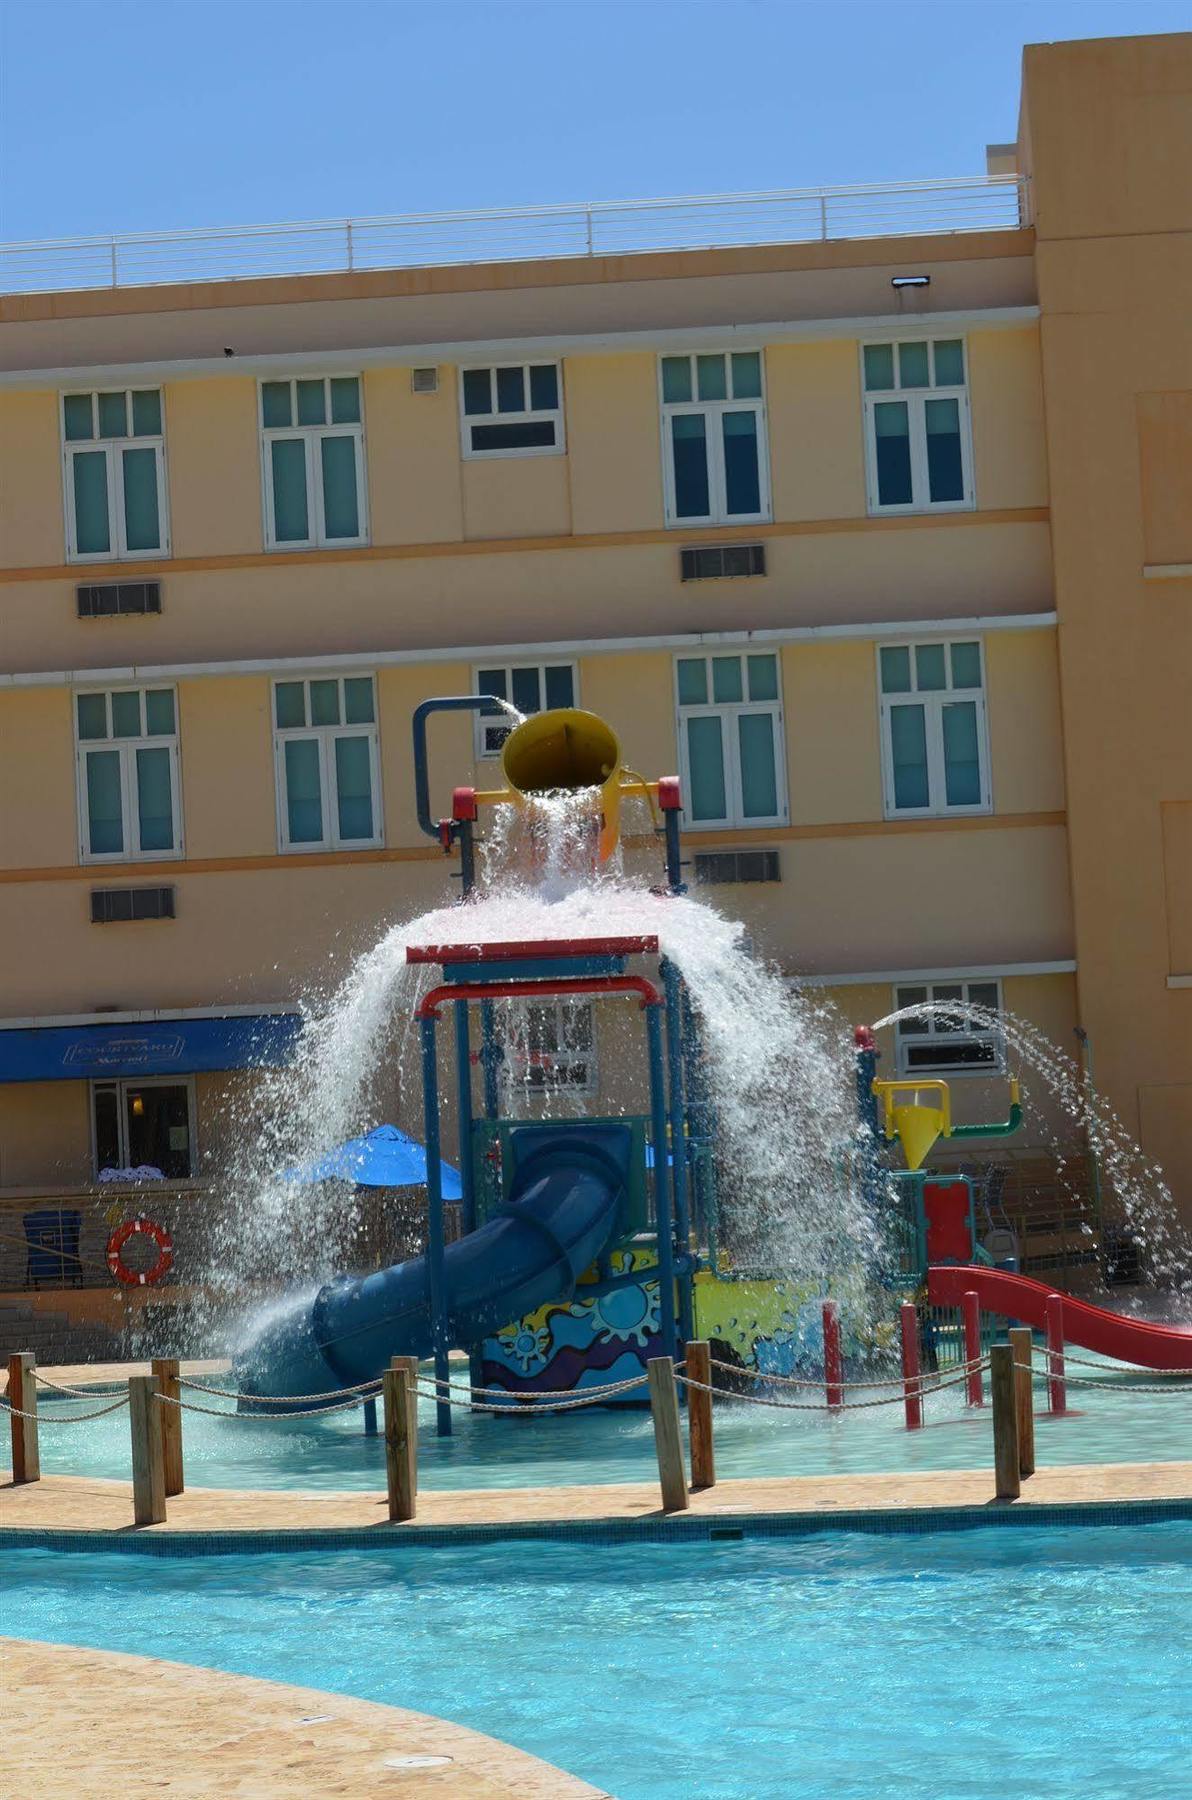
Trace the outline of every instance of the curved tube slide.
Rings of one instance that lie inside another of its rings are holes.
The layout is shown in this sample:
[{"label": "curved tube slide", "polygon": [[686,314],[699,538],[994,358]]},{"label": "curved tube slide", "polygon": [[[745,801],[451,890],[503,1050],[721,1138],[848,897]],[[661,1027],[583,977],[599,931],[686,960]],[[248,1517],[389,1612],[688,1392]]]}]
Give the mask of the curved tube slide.
[{"label": "curved tube slide", "polygon": [[[1063,1320],[1065,1341],[1124,1362],[1150,1368],[1192,1370],[1192,1331],[1135,1319],[1063,1293]],[[977,1292],[982,1310],[1017,1320],[1038,1330],[1045,1329],[1047,1296],[1060,1290],[1029,1277],[984,1266],[938,1265],[928,1270],[928,1297],[932,1306],[959,1307],[965,1291]]]},{"label": "curved tube slide", "polygon": [[[579,1276],[607,1249],[617,1234],[631,1145],[628,1126],[567,1124],[550,1131],[530,1128],[511,1137],[516,1169],[508,1201],[477,1230],[448,1247],[444,1259],[444,1286],[451,1343],[466,1347],[542,1305],[569,1300]],[[379,1377],[394,1354],[430,1355],[434,1343],[430,1272],[426,1255],[358,1278],[343,1278],[272,1310],[257,1333],[236,1358],[234,1372],[239,1392],[261,1398],[319,1393]]]}]

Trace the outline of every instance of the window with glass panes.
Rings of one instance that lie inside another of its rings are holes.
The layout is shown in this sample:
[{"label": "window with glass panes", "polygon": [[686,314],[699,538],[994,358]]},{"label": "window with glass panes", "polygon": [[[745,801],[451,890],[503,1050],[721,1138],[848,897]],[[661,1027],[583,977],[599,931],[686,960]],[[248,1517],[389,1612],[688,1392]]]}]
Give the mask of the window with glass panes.
[{"label": "window with glass panes", "polygon": [[461,420],[463,453],[466,458],[489,456],[522,456],[563,451],[564,439],[560,365],[554,362],[463,369],[461,373]]},{"label": "window with glass panes", "polygon": [[96,1082],[92,1084],[92,1125],[96,1177],[111,1169],[156,1168],[166,1179],[186,1179],[195,1174],[194,1137],[194,1080],[174,1081],[152,1078]]},{"label": "window with glass panes", "polygon": [[768,518],[770,505],[761,351],[662,356],[660,360],[660,385],[664,447],[664,483],[668,524],[718,523]]},{"label": "window with glass panes", "polygon": [[[574,664],[567,662],[482,667],[474,670],[475,692],[505,700],[524,716],[540,711],[575,706],[577,684]],[[476,718],[476,753],[478,757],[498,756],[515,722],[507,713],[494,708],[491,715],[479,714]]]},{"label": "window with glass panes", "polygon": [[898,1075],[998,1072],[1004,1065],[1004,1038],[1001,1026],[1001,985],[995,978],[936,982],[920,985],[897,985],[894,990],[895,1009],[921,1009],[896,1024]]},{"label": "window with glass panes", "polygon": [[280,846],[284,850],[311,850],[378,845],[382,839],[374,679],[367,674],[332,678],[276,681],[273,688]]},{"label": "window with glass panes", "polygon": [[865,344],[862,351],[870,511],[972,507],[973,491],[964,340],[955,338]]},{"label": "window with glass panes", "polygon": [[776,824],[786,818],[782,714],[777,654],[682,656],[675,661],[681,770],[685,816],[692,828]]},{"label": "window with glass panes", "polygon": [[500,1070],[506,1087],[543,1093],[561,1091],[589,1094],[596,1091],[597,1077],[592,1003],[563,1001],[538,1003],[512,1001],[498,1007],[496,1021],[498,1038],[504,1053]]},{"label": "window with glass panes", "polygon": [[81,857],[85,861],[171,857],[181,854],[180,793],[175,691],[170,687],[79,692],[75,695]]},{"label": "window with glass panes", "polygon": [[67,552],[71,561],[125,560],[168,553],[168,540],[162,397],[159,388],[67,393],[62,396]]},{"label": "window with glass panes", "polygon": [[878,647],[884,790],[887,815],[986,811],[991,806],[982,648],[980,640],[886,645]]},{"label": "window with glass panes", "polygon": [[361,386],[358,375],[263,381],[260,386],[266,546],[270,548],[305,548],[366,541],[367,531]]}]

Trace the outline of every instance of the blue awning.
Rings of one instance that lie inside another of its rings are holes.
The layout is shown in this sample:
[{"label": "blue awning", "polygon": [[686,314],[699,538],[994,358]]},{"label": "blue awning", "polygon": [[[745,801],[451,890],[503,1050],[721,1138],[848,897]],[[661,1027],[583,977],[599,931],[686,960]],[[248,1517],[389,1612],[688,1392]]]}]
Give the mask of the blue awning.
[{"label": "blue awning", "polygon": [[0,1030],[0,1082],[129,1078],[281,1066],[290,1060],[303,1023],[299,1014],[289,1013],[58,1027],[19,1027]]}]

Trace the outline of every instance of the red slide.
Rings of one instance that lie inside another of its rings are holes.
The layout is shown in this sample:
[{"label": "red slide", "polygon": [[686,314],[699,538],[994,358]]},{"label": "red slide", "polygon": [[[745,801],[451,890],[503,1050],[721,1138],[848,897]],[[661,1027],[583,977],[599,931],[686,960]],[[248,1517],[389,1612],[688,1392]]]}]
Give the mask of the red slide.
[{"label": "red slide", "polygon": [[[1065,1341],[1126,1362],[1154,1369],[1192,1370],[1192,1331],[1129,1318],[1064,1293],[1063,1319]],[[931,1305],[959,1308],[965,1291],[977,1291],[982,1310],[1017,1320],[1036,1329],[1044,1329],[1046,1296],[1060,1290],[1029,1277],[984,1266],[960,1265],[936,1265],[928,1270],[928,1294]]]}]

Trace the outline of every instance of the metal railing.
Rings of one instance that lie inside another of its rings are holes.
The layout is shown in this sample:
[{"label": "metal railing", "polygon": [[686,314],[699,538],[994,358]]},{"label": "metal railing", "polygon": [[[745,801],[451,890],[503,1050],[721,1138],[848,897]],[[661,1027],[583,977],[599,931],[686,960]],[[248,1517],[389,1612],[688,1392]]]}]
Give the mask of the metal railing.
[{"label": "metal railing", "polygon": [[782,243],[1013,229],[1026,222],[1024,187],[1016,175],[871,185],[389,216],[156,233],[144,233],[0,244],[0,293],[12,294],[560,257],[585,257]]}]

